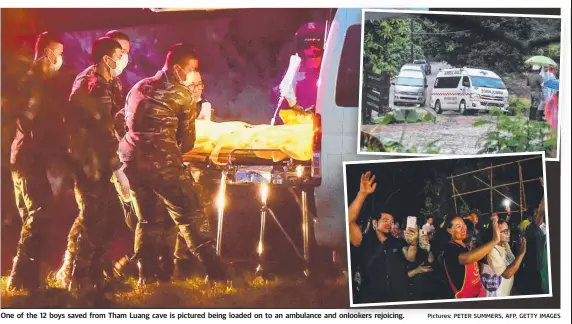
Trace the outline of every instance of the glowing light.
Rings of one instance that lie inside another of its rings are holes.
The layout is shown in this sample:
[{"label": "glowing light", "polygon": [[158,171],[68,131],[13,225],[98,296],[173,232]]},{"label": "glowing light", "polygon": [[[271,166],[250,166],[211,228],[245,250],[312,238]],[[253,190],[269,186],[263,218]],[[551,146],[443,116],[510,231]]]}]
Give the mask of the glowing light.
[{"label": "glowing light", "polygon": [[304,167],[300,165],[296,168],[297,177],[300,178],[303,176],[304,171]]},{"label": "glowing light", "polygon": [[263,251],[263,245],[262,241],[259,241],[258,245],[257,250],[258,255],[262,255]]},{"label": "glowing light", "polygon": [[504,199],[503,204],[503,206],[507,208],[510,207],[510,200],[508,199]]},{"label": "glowing light", "polygon": [[269,192],[268,184],[264,183],[261,186],[260,190],[261,200],[263,204],[266,204]]}]

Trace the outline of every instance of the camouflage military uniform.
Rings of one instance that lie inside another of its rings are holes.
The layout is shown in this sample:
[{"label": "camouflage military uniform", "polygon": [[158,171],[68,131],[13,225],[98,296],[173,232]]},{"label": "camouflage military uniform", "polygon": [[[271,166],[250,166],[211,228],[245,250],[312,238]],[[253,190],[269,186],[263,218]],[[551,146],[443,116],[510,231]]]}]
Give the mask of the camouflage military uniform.
[{"label": "camouflage military uniform", "polygon": [[71,228],[68,238],[68,245],[66,253],[72,260],[67,266],[66,272],[71,274],[71,278],[76,280],[79,285],[91,283],[96,284],[100,282],[103,271],[105,256],[117,225],[117,218],[113,216],[114,204],[118,203],[113,185],[110,180],[114,171],[118,170],[121,165],[116,152],[118,143],[115,136],[113,112],[118,110],[117,105],[114,101],[116,97],[114,85],[97,73],[95,67],[91,67],[79,74],[75,79],[70,98],[70,124],[76,127],[71,137],[70,148],[71,158],[74,164],[75,190],[79,210],[79,214]]},{"label": "camouflage military uniform", "polygon": [[57,103],[51,94],[51,84],[41,77],[41,72],[36,67],[30,70],[22,82],[19,94],[22,98],[10,102],[4,117],[12,116],[16,122],[16,130],[15,137],[12,143],[10,160],[16,204],[23,222],[16,256],[12,270],[9,284],[10,288],[37,288],[40,284],[39,264],[42,254],[42,232],[45,228],[47,219],[46,210],[52,199],[51,187],[46,174],[47,166],[46,162],[52,146],[48,141],[57,141],[49,138],[48,117]]},{"label": "camouflage military uniform", "polygon": [[134,259],[138,261],[142,283],[154,275],[154,257],[164,234],[164,226],[155,214],[155,199],[159,200],[166,208],[190,250],[204,263],[210,277],[223,277],[222,265],[215,253],[213,236],[201,229],[204,215],[191,175],[184,167],[182,153],[192,149],[195,141],[195,125],[196,107],[190,91],[182,85],[176,82],[164,71],[159,71],[155,76],[141,81],[134,86],[127,96],[126,117],[128,131],[118,147],[122,161],[126,162],[125,173],[129,180],[133,202],[138,221],[135,236],[135,254]]}]

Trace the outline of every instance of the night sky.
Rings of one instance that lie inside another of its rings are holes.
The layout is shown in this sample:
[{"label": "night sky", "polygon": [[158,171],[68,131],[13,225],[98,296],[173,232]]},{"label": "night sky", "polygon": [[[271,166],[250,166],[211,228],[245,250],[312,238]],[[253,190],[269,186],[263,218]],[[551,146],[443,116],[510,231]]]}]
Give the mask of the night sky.
[{"label": "night sky", "polygon": [[[443,184],[438,191],[440,197],[434,197],[433,201],[440,205],[440,212],[432,215],[437,218],[447,215],[454,215],[454,202],[452,198],[451,180],[446,178],[453,174],[459,174],[484,168],[492,165],[498,165],[535,157],[536,155],[519,155],[506,157],[467,158],[381,163],[373,163],[346,165],[348,205],[352,202],[359,190],[360,175],[368,170],[376,175],[377,190],[366,201],[361,211],[359,222],[364,222],[374,213],[387,212],[392,214],[401,224],[407,216],[417,216],[420,222],[423,222],[420,211],[425,205],[425,197],[424,188],[427,181],[434,181],[439,178],[443,180]],[[455,178],[455,187],[462,193],[487,188],[485,184],[474,178],[474,175],[489,184],[489,171],[485,170],[474,174],[460,176]],[[518,164],[512,164],[493,169],[493,186],[519,181]],[[490,213],[490,190],[470,194],[462,197],[471,209],[477,209],[484,213]],[[538,158],[521,162],[523,180],[543,177],[542,155],[538,153]],[[525,182],[525,193],[527,206],[538,205],[543,195],[543,189],[539,181]],[[520,205],[519,188],[518,184],[496,188]],[[495,191],[493,197],[493,205],[494,211],[504,211],[502,203],[505,198]],[[513,212],[519,210],[518,206],[511,204],[513,220],[520,221],[520,213]],[[457,202],[459,209],[463,201],[458,198]]]}]

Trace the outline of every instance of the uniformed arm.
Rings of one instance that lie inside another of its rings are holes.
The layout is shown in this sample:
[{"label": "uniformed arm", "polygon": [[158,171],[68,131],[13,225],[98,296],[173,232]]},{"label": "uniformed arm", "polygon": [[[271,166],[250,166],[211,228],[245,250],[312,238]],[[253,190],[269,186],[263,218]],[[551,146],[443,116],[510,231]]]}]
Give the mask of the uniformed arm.
[{"label": "uniformed arm", "polygon": [[180,143],[181,150],[183,154],[187,152],[193,150],[196,138],[196,129],[195,125],[197,104],[190,100],[188,104],[184,104],[181,108],[181,112],[179,116],[178,140]]},{"label": "uniformed arm", "polygon": [[30,129],[34,121],[40,113],[42,97],[40,87],[36,84],[32,84],[30,87],[28,99],[21,111],[15,111],[16,115],[18,118],[20,125],[23,129]]},{"label": "uniformed arm", "polygon": [[86,78],[75,91],[70,95],[70,101],[73,106],[73,113],[80,121],[80,123],[92,124],[97,124],[104,123],[106,118],[111,118],[112,102],[111,92],[103,85],[96,82],[90,82]]},{"label": "uniformed arm", "polygon": [[459,254],[458,260],[460,264],[470,264],[479,261],[488,255],[492,250],[500,241],[500,232],[498,223],[498,219],[494,219],[492,224],[493,232],[493,239],[485,244],[473,250]]},{"label": "uniformed arm", "polygon": [[116,137],[119,142],[125,135],[127,131],[127,129],[125,119],[125,108],[123,108],[117,112],[114,117],[115,131]]}]

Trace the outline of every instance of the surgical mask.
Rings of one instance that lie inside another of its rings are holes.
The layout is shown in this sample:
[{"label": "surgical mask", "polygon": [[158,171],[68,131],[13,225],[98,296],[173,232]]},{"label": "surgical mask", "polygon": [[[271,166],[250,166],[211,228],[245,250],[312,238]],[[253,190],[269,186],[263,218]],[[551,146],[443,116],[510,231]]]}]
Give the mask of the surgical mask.
[{"label": "surgical mask", "polygon": [[123,67],[123,69],[127,66],[129,61],[128,54],[123,54],[119,62],[120,62],[122,67]]},{"label": "surgical mask", "polygon": [[[197,72],[193,71],[190,71],[192,72],[188,72],[185,76],[185,79],[180,81],[181,83],[182,84],[189,89],[190,92],[191,90],[189,87],[191,84],[193,80],[193,74]],[[181,68],[180,69],[181,71],[185,71]]]},{"label": "surgical mask", "polygon": [[106,64],[109,68],[111,77],[114,78],[118,77],[122,72],[124,68],[122,60],[114,61],[116,60],[110,59],[113,60],[115,63],[116,67],[114,68],[113,68]]},{"label": "surgical mask", "polygon": [[61,56],[57,56],[56,59],[56,63],[53,65],[52,66],[53,71],[58,71],[61,67],[63,63],[63,57]]},{"label": "surgical mask", "polygon": [[46,50],[50,52],[51,52],[52,56],[54,56],[56,60],[56,62],[52,64],[50,58],[49,60],[49,55],[46,54],[45,56],[48,60],[50,63],[50,69],[55,72],[59,70],[61,67],[63,63],[63,58],[61,55],[59,56],[56,55],[51,49],[47,48]]}]

